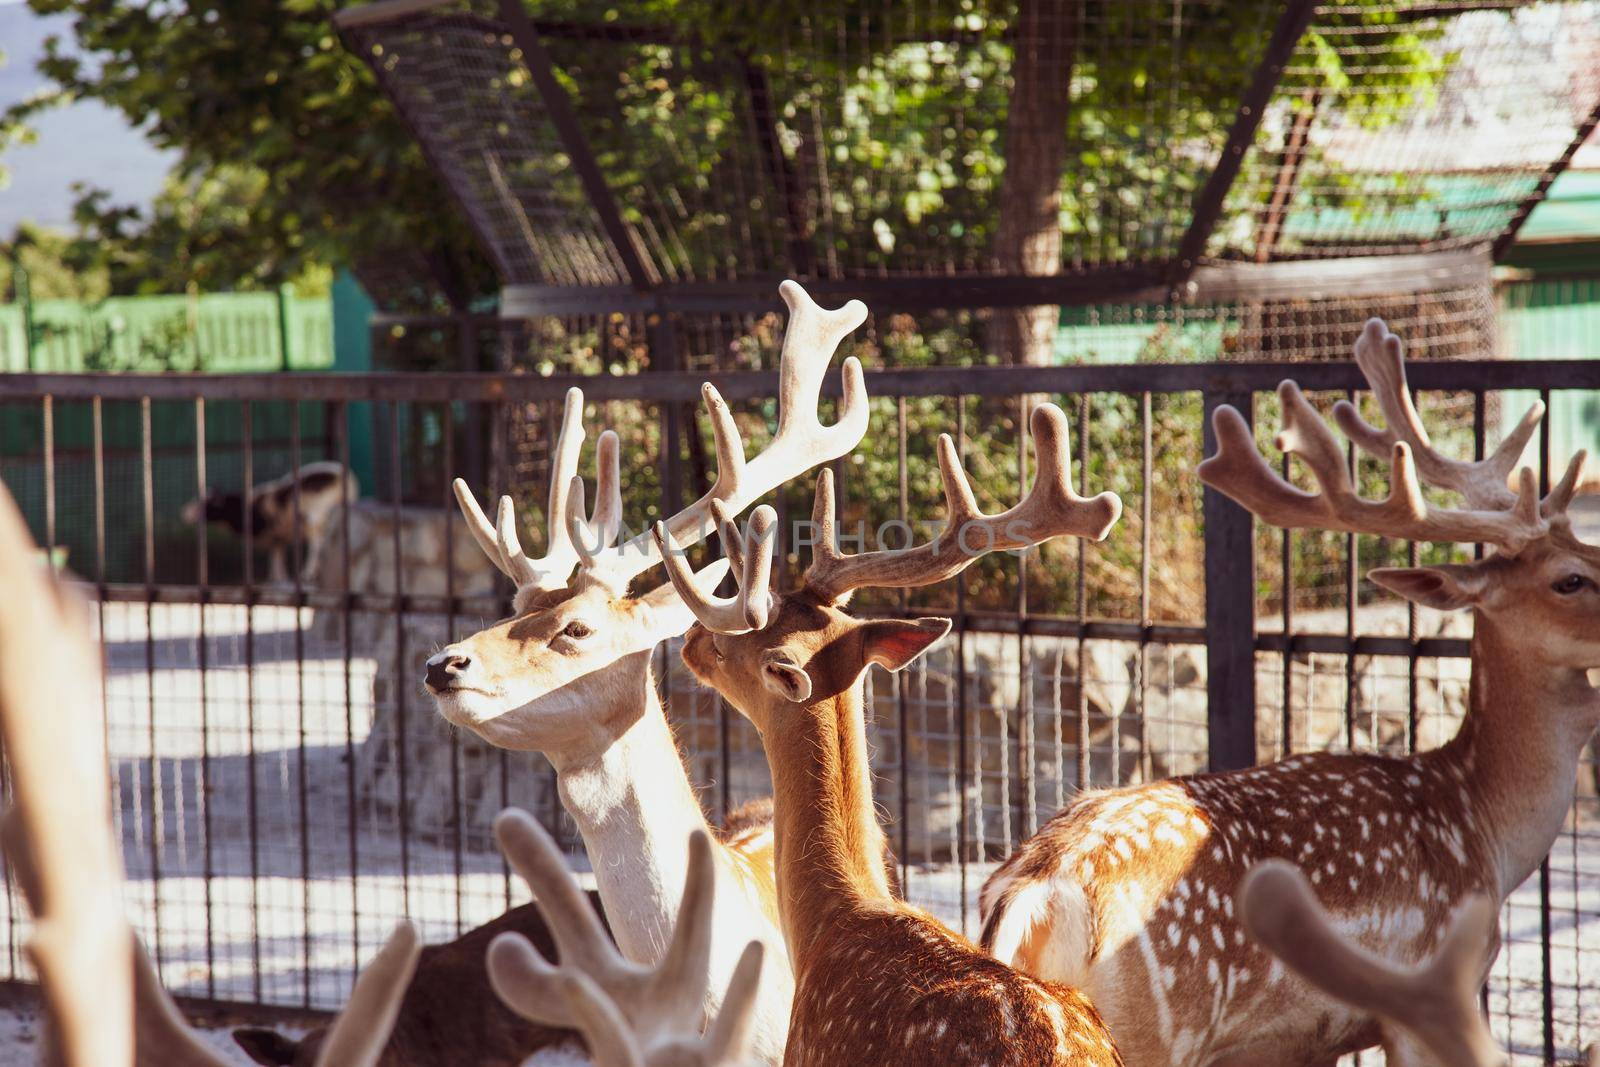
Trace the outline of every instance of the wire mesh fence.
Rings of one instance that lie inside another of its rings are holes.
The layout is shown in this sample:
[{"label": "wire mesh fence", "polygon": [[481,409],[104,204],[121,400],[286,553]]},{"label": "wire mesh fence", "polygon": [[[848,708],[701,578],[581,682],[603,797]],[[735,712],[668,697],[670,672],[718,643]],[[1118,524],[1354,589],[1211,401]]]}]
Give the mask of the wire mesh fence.
[{"label": "wire mesh fence", "polygon": [[[65,548],[67,565],[96,589],[107,656],[107,736],[133,911],[167,982],[181,992],[240,1002],[326,1007],[342,1000],[355,969],[402,913],[442,940],[497,915],[519,896],[489,838],[491,815],[507,802],[529,807],[558,831],[582,868],[581,843],[561,812],[552,771],[539,756],[493,748],[442,724],[420,684],[422,659],[437,646],[505,613],[507,591],[451,513],[444,480],[475,437],[487,464],[479,487],[510,492],[535,527],[543,494],[543,454],[512,446],[542,439],[568,382],[525,375],[209,378],[70,377],[0,381],[8,412],[31,411],[38,440],[0,461],[0,477],[20,495],[40,542]],[[906,673],[874,675],[868,688],[876,790],[909,897],[973,932],[976,891],[993,865],[1082,788],[1148,780],[1228,762],[1224,744],[1243,724],[1250,760],[1320,749],[1398,753],[1436,746],[1453,733],[1466,709],[1467,635],[1459,620],[1385,600],[1359,579],[1363,567],[1428,550],[1369,539],[1257,531],[1258,604],[1223,633],[1205,623],[1208,517],[1191,473],[1201,455],[1200,414],[1214,397],[1252,395],[1262,427],[1281,367],[1240,365],[957,369],[872,373],[872,443],[837,464],[846,531],[863,535],[936,512],[933,437],[956,433],[986,507],[1015,494],[1028,475],[1016,417],[1019,395],[1056,399],[1074,415],[1079,485],[1121,493],[1127,515],[1106,543],[1053,545],[1025,558],[993,560],[928,591],[861,597],[860,612],[951,615],[953,635]],[[1497,1029],[1526,1063],[1593,1041],[1600,1004],[1600,853],[1593,769],[1584,765],[1577,800],[1545,869],[1512,896],[1489,996]],[[371,498],[350,502],[311,571],[286,586],[265,583],[251,544],[179,520],[182,496],[209,481],[243,489],[317,455],[347,463],[362,413],[385,460]],[[617,428],[625,440],[624,493],[635,528],[698,491],[693,422],[673,438],[665,412],[695,396],[698,378],[686,373],[586,380],[592,421]],[[755,732],[714,694],[694,685],[669,642],[654,664],[688,769],[713,819],[770,789]],[[1414,364],[1428,417],[1466,396],[1467,420],[1444,441],[1482,449],[1498,440],[1496,392],[1509,385],[1560,391],[1600,388],[1595,363]],[[720,382],[754,448],[773,410],[771,374],[727,374]],[[1237,646],[1254,666],[1254,706],[1218,706],[1213,672]],[[77,404],[95,414],[84,464],[64,463],[58,421]],[[1348,364],[1311,364],[1300,377],[1319,399],[1344,394],[1361,384]],[[132,411],[136,462],[114,476],[104,431],[121,407]],[[6,897],[5,973],[22,978],[23,907],[13,890]],[[783,519],[809,514],[808,485],[788,486],[775,497]],[[152,446],[162,422],[186,444],[161,461]],[[779,556],[780,583],[806,562],[788,542]]]}]

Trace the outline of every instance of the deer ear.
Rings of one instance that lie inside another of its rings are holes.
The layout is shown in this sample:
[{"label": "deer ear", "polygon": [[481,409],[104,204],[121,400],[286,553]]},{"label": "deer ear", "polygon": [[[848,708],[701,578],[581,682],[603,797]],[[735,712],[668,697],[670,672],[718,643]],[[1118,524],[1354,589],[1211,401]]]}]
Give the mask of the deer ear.
[{"label": "deer ear", "polygon": [[809,698],[813,689],[811,678],[805,670],[792,662],[784,655],[773,650],[763,655],[761,663],[761,679],[764,686],[776,695],[795,703],[803,702]]},{"label": "deer ear", "polygon": [[897,620],[876,620],[865,623],[861,631],[866,660],[892,671],[899,671],[912,662],[932,644],[944,636],[951,629],[951,620],[943,618],[927,617],[909,621]]},{"label": "deer ear", "polygon": [[1441,610],[1454,610],[1477,606],[1482,600],[1488,584],[1482,569],[1471,565],[1442,565],[1416,568],[1376,568],[1369,572],[1369,578],[1382,587],[1420,605]]}]

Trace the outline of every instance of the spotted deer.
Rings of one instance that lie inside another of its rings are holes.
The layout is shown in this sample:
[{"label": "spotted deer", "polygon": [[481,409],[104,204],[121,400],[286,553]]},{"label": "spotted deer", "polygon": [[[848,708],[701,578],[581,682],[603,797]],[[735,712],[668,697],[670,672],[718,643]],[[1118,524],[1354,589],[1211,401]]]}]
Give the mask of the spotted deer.
[{"label": "spotted deer", "polygon": [[[1241,882],[1237,907],[1242,922],[1255,941],[1317,989],[1381,1019],[1388,1067],[1505,1067],[1510,1062],[1496,1044],[1481,1011],[1479,995],[1495,921],[1494,904],[1485,896],[1471,896],[1457,909],[1429,957],[1413,966],[1399,965],[1370,952],[1343,931],[1322,906],[1303,871],[1281,860],[1266,860],[1253,867]],[[1586,1050],[1583,1067],[1600,1067],[1600,1045]],[[1412,1037],[1409,1047],[1396,1039],[1400,1033]]]},{"label": "spotted deer", "polygon": [[504,1004],[531,1021],[546,1026],[573,1027],[582,1032],[596,1067],[737,1067],[746,1063],[753,1009],[758,995],[764,948],[759,939],[747,942],[734,969],[720,1010],[702,1032],[703,1006],[709,978],[715,886],[711,837],[698,829],[688,840],[686,875],[681,908],[669,942],[658,964],[644,967],[621,956],[567,868],[565,857],[541,826],[525,812],[509,808],[498,817],[495,830],[504,855],[546,907],[562,962],[555,966],[524,935],[501,933],[490,946],[486,963],[491,983]]},{"label": "spotted deer", "polygon": [[[669,728],[649,665],[655,645],[686,630],[694,619],[671,584],[635,593],[630,583],[660,560],[648,532],[616,545],[622,523],[617,434],[608,431],[599,437],[597,499],[593,513],[586,513],[583,482],[576,473],[583,438],[581,393],[569,392],[549,493],[546,555],[529,560],[519,542],[511,502],[503,498],[492,527],[463,482],[454,483],[460,505],[481,548],[517,585],[511,617],[440,651],[427,661],[426,684],[442,717],[502,747],[543,752],[556,769],[559,795],[584,840],[618,945],[627,958],[644,964],[660,958],[678,913],[688,835],[708,826]],[[868,414],[861,365],[852,357],[843,364],[843,397],[836,424],[824,427],[817,414],[821,384],[837,345],[865,319],[860,301],[824,311],[793,281],[779,287],[791,313],[780,354],[778,426],[768,448],[748,461],[730,410],[709,383],[702,391],[714,432],[718,471],[712,490],[668,521],[674,536],[689,544],[704,538],[713,501],[738,510],[818,464],[850,452],[865,433]],[[769,946],[754,1023],[756,1056],[769,1064],[780,1059],[793,991],[778,926],[770,830],[756,827],[713,846],[717,884],[709,1010],[715,1011],[745,942],[753,936]],[[719,559],[693,578],[698,587],[714,588],[726,566]]]},{"label": "spotted deer", "polygon": [[[46,1063],[68,1067],[224,1067],[228,1062],[209,1049],[187,1026],[125,918],[120,851],[109,822],[110,799],[102,743],[100,658],[88,634],[87,613],[71,592],[52,581],[35,561],[37,551],[9,494],[0,488],[0,645],[0,726],[11,775],[12,805],[4,816],[3,841],[7,863],[35,917],[27,949],[39,976],[48,1022]],[[358,979],[316,1062],[321,1067],[370,1067],[385,1041],[417,954],[416,932],[403,922]]]},{"label": "spotted deer", "polygon": [[[1438,750],[1403,758],[1350,754],[1298,755],[1270,765],[1087,794],[1056,815],[995,872],[982,890],[983,944],[1003,960],[1039,977],[1080,984],[1095,1001],[1130,1062],[1206,1067],[1239,1064],[1323,1065],[1381,1039],[1373,1014],[1320,994],[1250,943],[1233,907],[1244,872],[1260,860],[1282,859],[1304,868],[1321,903],[1359,944],[1393,962],[1413,964],[1436,942],[1455,908],[1475,893],[1501,902],[1545,857],[1570,807],[1580,753],[1600,719],[1600,698],[1585,672],[1600,665],[1600,550],[1574,538],[1566,513],[1582,468],[1581,454],[1543,500],[1528,470],[1507,484],[1543,412],[1537,404],[1491,456],[1476,462],[1453,461],[1434,450],[1407,389],[1401,341],[1373,319],[1354,348],[1389,428],[1373,428],[1346,402],[1333,415],[1351,442],[1390,461],[1391,491],[1382,501],[1359,496],[1336,437],[1292,380],[1279,386],[1284,421],[1276,443],[1308,466],[1319,491],[1303,491],[1278,476],[1258,452],[1244,416],[1225,406],[1214,414],[1218,452],[1199,466],[1201,478],[1273,525],[1493,546],[1487,558],[1471,564],[1371,571],[1374,582],[1423,606],[1474,611],[1469,711],[1456,737]],[[1424,500],[1419,479],[1460,494],[1463,506],[1446,508]]]},{"label": "spotted deer", "polygon": [[1029,977],[992,959],[923,911],[895,898],[886,868],[886,839],[874,811],[864,723],[864,674],[870,664],[900,671],[949,630],[949,619],[860,620],[841,609],[856,588],[906,588],[930,584],[957,574],[986,552],[1025,548],[1059,535],[1103,538],[1120,515],[1120,501],[1112,494],[1081,498],[1071,485],[1066,420],[1059,408],[1044,404],[1031,414],[1038,459],[1036,480],[1022,503],[994,517],[980,512],[949,436],[940,439],[938,455],[948,513],[942,535],[911,549],[842,555],[836,546],[832,473],[825,469],[819,479],[812,523],[823,536],[799,588],[777,596],[769,589],[776,514],[765,506],[755,510],[742,533],[718,506],[720,538],[740,585],[736,597],[716,598],[696,584],[666,526],[655,528],[670,576],[699,622],[688,633],[682,658],[696,676],[728,699],[759,730],[773,775],[779,910],[797,988],[784,1063],[792,1067],[850,1064],[1121,1065],[1123,1061],[1091,1002],[1074,988]]}]

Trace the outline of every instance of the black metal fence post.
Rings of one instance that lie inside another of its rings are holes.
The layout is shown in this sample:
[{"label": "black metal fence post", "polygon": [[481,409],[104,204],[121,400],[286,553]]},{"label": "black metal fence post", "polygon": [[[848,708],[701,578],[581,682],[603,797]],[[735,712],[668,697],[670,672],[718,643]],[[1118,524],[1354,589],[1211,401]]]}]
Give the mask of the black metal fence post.
[{"label": "black metal fence post", "polygon": [[[1221,493],[1207,486],[1203,497],[1208,711],[1208,758],[1211,771],[1246,768],[1255,763],[1255,576],[1252,515]],[[1220,393],[1204,392],[1204,451],[1209,456],[1217,447],[1211,419],[1217,407],[1227,403],[1252,419],[1252,393]]]}]

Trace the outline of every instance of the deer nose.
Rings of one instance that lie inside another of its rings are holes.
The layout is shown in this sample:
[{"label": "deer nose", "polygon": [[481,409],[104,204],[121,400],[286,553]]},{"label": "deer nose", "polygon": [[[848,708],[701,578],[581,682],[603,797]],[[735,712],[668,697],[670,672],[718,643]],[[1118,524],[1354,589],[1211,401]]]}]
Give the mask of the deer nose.
[{"label": "deer nose", "polygon": [[430,688],[441,691],[452,687],[473,664],[470,657],[459,652],[447,649],[430,658],[426,665],[426,683]]}]

